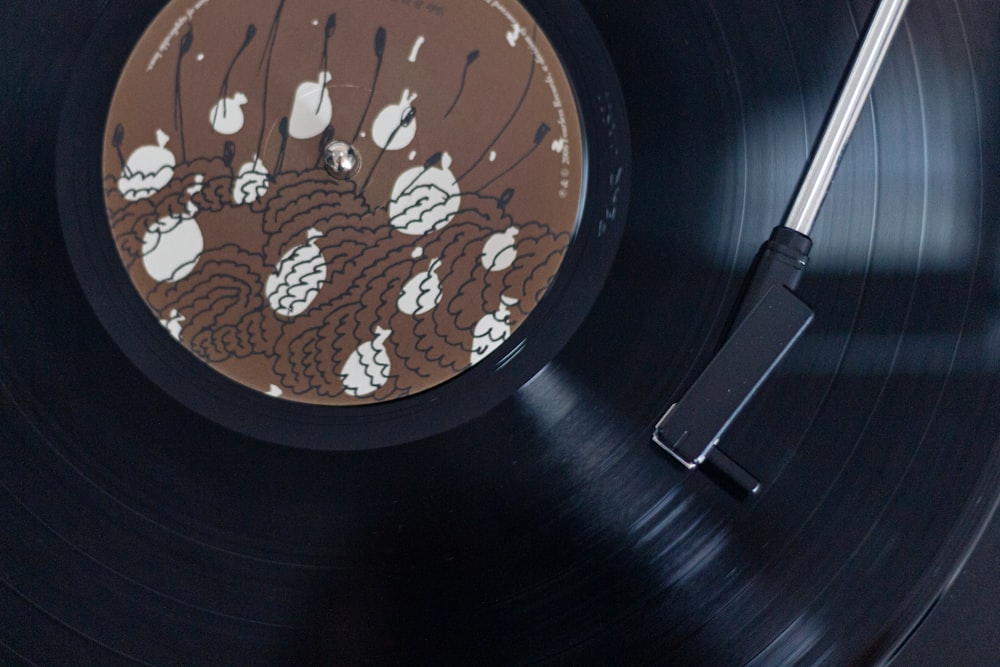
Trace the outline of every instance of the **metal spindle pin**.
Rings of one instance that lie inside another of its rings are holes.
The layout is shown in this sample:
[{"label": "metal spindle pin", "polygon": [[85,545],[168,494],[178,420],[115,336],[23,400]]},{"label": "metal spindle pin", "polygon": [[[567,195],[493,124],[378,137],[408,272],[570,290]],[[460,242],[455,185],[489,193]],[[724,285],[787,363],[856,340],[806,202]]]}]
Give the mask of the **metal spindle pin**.
[{"label": "metal spindle pin", "polygon": [[340,141],[334,141],[324,148],[324,162],[329,173],[336,179],[345,180],[354,177],[360,169],[361,161],[360,155],[353,146],[346,142]]}]

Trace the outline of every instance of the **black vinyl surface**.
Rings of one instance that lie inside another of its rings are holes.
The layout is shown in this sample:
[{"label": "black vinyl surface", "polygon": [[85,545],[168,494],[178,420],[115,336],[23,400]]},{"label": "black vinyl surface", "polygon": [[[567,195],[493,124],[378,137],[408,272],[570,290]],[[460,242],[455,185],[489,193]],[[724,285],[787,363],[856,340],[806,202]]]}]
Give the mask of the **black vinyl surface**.
[{"label": "black vinyl surface", "polygon": [[115,3],[75,1],[0,3],[0,461],[0,653],[6,662],[34,664],[714,664],[799,665],[883,663],[916,631],[899,659],[921,653],[919,622],[947,609],[948,597],[926,614],[958,575],[1000,498],[999,122],[1000,5],[990,0],[913,2],[823,209],[801,295],[817,314],[815,323],[728,436],[725,451],[759,475],[765,488],[755,499],[736,498],[707,473],[684,471],[650,442],[653,425],[707,362],[756,249],[781,219],[872,2],[694,0],[648,3],[581,2],[606,43],[624,92],[633,149],[629,214],[612,271],[582,326],[542,370],[492,410],[442,434],[374,452],[317,452],[252,439],[187,409],[137,369],[101,325],[71,265],[60,222],[58,170],[68,169],[59,140],[81,55]]},{"label": "black vinyl surface", "polygon": [[987,530],[949,587],[944,591],[917,630],[894,659],[893,665],[919,667],[931,667],[944,664],[967,665],[985,665],[995,663],[1000,647],[1000,633],[996,621],[1000,614],[1000,581],[997,576],[1000,566],[1000,523],[995,516]]}]

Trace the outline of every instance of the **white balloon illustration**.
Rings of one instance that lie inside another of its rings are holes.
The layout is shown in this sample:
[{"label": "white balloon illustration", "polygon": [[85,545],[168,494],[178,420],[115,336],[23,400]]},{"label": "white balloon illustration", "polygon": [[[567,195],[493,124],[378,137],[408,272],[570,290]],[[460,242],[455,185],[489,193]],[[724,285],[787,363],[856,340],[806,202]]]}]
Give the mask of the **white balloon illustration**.
[{"label": "white balloon illustration", "polygon": [[444,153],[441,159],[441,167],[415,167],[405,171],[398,177],[394,185],[389,206],[390,224],[404,234],[413,235],[422,235],[442,228],[450,222],[461,207],[461,190],[451,170],[452,159],[448,153]]},{"label": "white balloon illustration", "polygon": [[209,118],[215,132],[226,136],[237,134],[244,127],[245,117],[242,107],[248,102],[248,98],[242,93],[237,92],[234,96],[221,98],[211,109]]},{"label": "white balloon illustration", "polygon": [[504,271],[510,268],[517,259],[516,241],[515,237],[520,232],[516,226],[512,226],[504,232],[493,235],[486,243],[481,258],[482,265],[489,271],[494,272]]},{"label": "white balloon illustration", "polygon": [[156,130],[157,144],[143,146],[135,150],[128,159],[118,182],[118,188],[126,200],[137,201],[151,197],[165,187],[173,178],[176,159],[174,155],[166,146],[169,141],[169,136],[161,130]]},{"label": "white balloon illustration", "polygon": [[391,361],[386,348],[386,342],[393,332],[376,326],[375,332],[376,336],[375,340],[361,344],[350,356],[346,362],[340,374],[346,393],[355,397],[364,397],[372,394],[384,386],[388,381],[391,370]]},{"label": "white balloon illustration", "polygon": [[[184,213],[164,217],[152,224],[143,237],[143,264],[149,276],[159,282],[176,282],[186,277],[193,271],[204,248],[204,237],[195,217],[198,211],[197,207],[189,200]],[[187,190],[188,195],[194,195],[202,189],[202,176],[197,176],[195,185]]]},{"label": "white balloon illustration", "polygon": [[400,311],[409,315],[420,315],[429,312],[438,306],[442,298],[441,282],[436,272],[441,266],[439,258],[431,261],[430,267],[425,271],[418,273],[406,283],[398,300],[397,304]]},{"label": "white balloon illustration", "polygon": [[251,204],[265,195],[268,189],[270,181],[270,173],[256,154],[252,161],[242,165],[234,182],[233,189],[233,200],[238,205],[244,205]]},{"label": "white balloon illustration", "polygon": [[320,136],[329,125],[332,119],[333,111],[332,103],[327,86],[331,78],[330,72],[322,72],[317,81],[307,81],[300,84],[296,90],[292,110],[289,119],[289,136],[301,140],[310,139]]},{"label": "white balloon illustration", "polygon": [[172,309],[168,319],[163,320],[159,320],[160,324],[166,328],[173,338],[179,342],[182,342],[182,336],[183,324],[186,320],[186,317],[181,314],[177,309]]},{"label": "white balloon illustration", "polygon": [[328,270],[322,253],[315,241],[323,236],[316,229],[309,229],[307,243],[296,247],[285,254],[265,284],[265,291],[271,307],[278,315],[291,318],[301,315],[312,305],[326,280]]},{"label": "white balloon illustration", "polygon": [[415,137],[417,128],[417,119],[412,120],[406,127],[400,125],[413,103],[417,98],[417,93],[411,94],[409,90],[403,90],[400,103],[388,105],[377,116],[373,124],[372,133],[372,139],[377,146],[388,151],[396,151],[404,149],[411,144]]},{"label": "white balloon illustration", "polygon": [[509,308],[517,305],[518,301],[507,297],[502,297],[499,311],[487,315],[481,319],[475,328],[472,346],[471,364],[475,365],[490,355],[504,343],[511,336],[510,317]]}]

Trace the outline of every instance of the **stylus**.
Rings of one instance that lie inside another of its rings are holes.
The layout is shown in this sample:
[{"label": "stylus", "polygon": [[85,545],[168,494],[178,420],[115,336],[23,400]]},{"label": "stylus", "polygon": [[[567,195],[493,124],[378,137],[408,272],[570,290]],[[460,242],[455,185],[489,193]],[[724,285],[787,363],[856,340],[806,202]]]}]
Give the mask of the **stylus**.
[{"label": "stylus", "polygon": [[813,243],[809,237],[844,152],[910,0],[882,0],[877,5],[839,89],[783,225],[777,227],[759,252],[718,353],[677,403],[672,406],[655,427],[653,440],[690,469],[708,460],[747,493],[758,493],[762,485],[749,468],[732,460],[719,447],[726,431],[813,320],[814,313],[796,294]]}]

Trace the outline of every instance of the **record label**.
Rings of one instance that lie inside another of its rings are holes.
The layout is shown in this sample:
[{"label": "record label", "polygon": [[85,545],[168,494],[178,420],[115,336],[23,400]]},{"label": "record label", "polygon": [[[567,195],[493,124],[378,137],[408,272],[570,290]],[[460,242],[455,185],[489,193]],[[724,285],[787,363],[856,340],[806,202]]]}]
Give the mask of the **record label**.
[{"label": "record label", "polygon": [[105,203],[115,244],[132,282],[167,332],[210,367],[259,392],[298,402],[325,405],[362,405],[405,397],[431,389],[486,359],[513,335],[545,295],[566,254],[582,212],[585,182],[583,129],[572,86],[550,42],[519,2],[281,2],[183,1],[170,2],[140,39],[119,81],[106,126],[103,165]]}]

